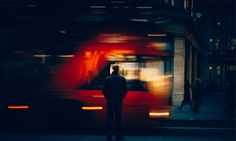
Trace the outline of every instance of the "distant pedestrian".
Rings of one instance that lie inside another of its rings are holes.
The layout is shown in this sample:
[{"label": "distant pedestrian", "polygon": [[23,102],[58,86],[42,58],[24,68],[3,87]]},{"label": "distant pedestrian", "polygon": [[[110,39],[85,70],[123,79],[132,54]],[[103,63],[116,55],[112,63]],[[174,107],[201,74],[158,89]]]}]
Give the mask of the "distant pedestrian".
[{"label": "distant pedestrian", "polygon": [[121,135],[122,119],[122,100],[126,97],[127,91],[127,87],[125,78],[119,75],[119,67],[120,66],[116,65],[112,67],[113,71],[111,76],[106,77],[103,87],[103,93],[107,101],[107,125],[108,131],[107,140],[112,140],[113,128],[113,119],[114,119],[113,115],[115,114],[115,129],[116,139],[118,140],[122,140],[125,138]]},{"label": "distant pedestrian", "polygon": [[196,79],[193,89],[192,93],[193,107],[193,112],[195,113],[199,113],[199,110],[201,102],[202,89],[201,88],[201,81],[200,79]]},{"label": "distant pedestrian", "polygon": [[235,115],[235,93],[236,95],[235,90],[235,81],[233,77],[230,81],[231,82],[226,83],[226,108],[225,106],[224,111],[228,113],[233,116]]},{"label": "distant pedestrian", "polygon": [[187,104],[190,106],[191,110],[193,110],[191,99],[190,92],[190,84],[188,80],[186,80],[184,86],[184,98],[182,102],[180,107],[178,109],[182,110],[183,106]]}]

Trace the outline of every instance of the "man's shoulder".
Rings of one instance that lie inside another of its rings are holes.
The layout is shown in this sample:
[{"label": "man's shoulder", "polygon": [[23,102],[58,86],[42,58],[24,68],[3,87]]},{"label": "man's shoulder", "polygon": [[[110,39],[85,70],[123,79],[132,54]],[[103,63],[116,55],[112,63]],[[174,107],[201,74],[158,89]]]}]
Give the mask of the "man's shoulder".
[{"label": "man's shoulder", "polygon": [[118,75],[110,75],[112,76],[108,76],[104,79],[108,80],[111,79],[117,79],[115,78],[121,79],[125,79],[125,77]]}]

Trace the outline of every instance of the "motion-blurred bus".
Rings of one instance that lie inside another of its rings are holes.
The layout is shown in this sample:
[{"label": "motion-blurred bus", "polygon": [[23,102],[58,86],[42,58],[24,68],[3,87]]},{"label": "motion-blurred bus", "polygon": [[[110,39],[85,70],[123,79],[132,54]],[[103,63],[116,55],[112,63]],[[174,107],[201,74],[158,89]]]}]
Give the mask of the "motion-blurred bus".
[{"label": "motion-blurred bus", "polygon": [[90,41],[78,47],[74,54],[50,54],[39,50],[15,52],[2,57],[1,62],[1,86],[2,90],[0,102],[1,109],[6,109],[4,113],[0,113],[7,119],[6,126],[10,123],[20,123],[21,128],[28,125],[40,128],[69,128],[73,127],[77,128],[92,127],[104,127],[106,119],[106,102],[101,90],[105,78],[111,74],[111,69],[114,64],[120,66],[120,74],[127,79],[128,93],[123,102],[123,113],[124,121],[126,126],[149,126],[153,119],[170,118],[170,95],[172,78],[171,53],[171,44],[166,40],[167,36],[162,34],[151,34],[145,37],[119,33],[101,33]]},{"label": "motion-blurred bus", "polygon": [[84,113],[90,113],[93,117],[96,123],[102,123],[103,125],[106,118],[106,102],[101,90],[104,79],[111,74],[111,69],[113,65],[120,65],[120,75],[124,76],[127,80],[128,92],[127,96],[124,101],[124,120],[128,125],[145,124],[151,119],[156,118],[168,118],[170,115],[169,106],[172,75],[171,74],[171,57],[170,46],[167,42],[154,40],[154,39],[116,33],[103,33],[98,35],[95,39],[80,47],[77,53],[70,59],[60,66],[56,72],[52,82],[52,87],[62,92],[61,97],[63,99],[77,100],[81,103],[80,108]]}]

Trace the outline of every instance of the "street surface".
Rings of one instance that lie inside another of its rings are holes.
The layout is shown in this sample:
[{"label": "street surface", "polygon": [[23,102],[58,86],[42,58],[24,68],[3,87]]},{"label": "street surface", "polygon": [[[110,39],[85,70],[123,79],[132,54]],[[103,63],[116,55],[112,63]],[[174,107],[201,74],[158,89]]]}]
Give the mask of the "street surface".
[{"label": "street surface", "polygon": [[[105,136],[99,135],[0,135],[0,140],[3,141],[104,141],[106,140]],[[172,135],[168,136],[164,135],[166,136],[125,136],[125,141],[235,141],[235,137],[233,136],[188,136],[182,136]]]}]

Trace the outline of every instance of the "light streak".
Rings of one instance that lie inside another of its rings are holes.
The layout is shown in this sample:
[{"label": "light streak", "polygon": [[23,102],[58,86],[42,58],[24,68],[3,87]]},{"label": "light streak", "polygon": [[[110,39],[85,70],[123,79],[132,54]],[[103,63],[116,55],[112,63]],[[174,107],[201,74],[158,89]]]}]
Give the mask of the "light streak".
[{"label": "light streak", "polygon": [[29,106],[25,105],[22,105],[18,106],[8,106],[8,109],[29,109]]},{"label": "light streak", "polygon": [[102,110],[104,108],[101,106],[82,106],[82,110]]}]

